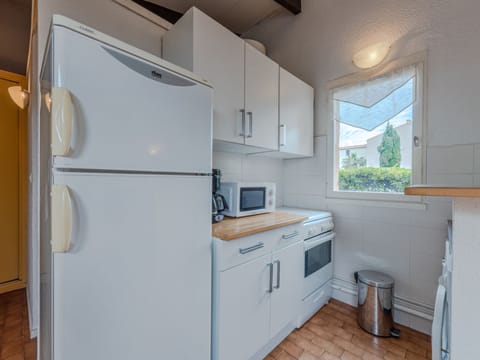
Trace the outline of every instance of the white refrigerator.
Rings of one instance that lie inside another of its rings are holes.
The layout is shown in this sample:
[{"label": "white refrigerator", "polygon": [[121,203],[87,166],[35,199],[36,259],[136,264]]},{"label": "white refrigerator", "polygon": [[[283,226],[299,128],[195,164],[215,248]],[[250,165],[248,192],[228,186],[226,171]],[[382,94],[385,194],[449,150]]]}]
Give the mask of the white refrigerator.
[{"label": "white refrigerator", "polygon": [[212,90],[205,81],[188,72],[149,54],[64,17],[54,15],[41,77],[42,99],[40,127],[41,197],[40,315],[39,352],[40,360],[130,360],[135,359],[210,360],[211,316],[211,149]]}]

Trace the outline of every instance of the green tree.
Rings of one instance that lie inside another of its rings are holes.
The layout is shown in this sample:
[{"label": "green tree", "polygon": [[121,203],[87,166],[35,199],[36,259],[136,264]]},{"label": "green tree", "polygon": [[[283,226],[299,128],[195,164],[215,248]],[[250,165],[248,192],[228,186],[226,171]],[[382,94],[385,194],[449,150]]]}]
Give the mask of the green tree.
[{"label": "green tree", "polygon": [[399,167],[401,159],[400,142],[400,138],[398,134],[391,124],[389,122],[384,132],[382,140],[380,144],[377,148],[380,156],[380,167]]},{"label": "green tree", "polygon": [[410,186],[412,170],[396,167],[384,168],[362,167],[363,168],[340,169],[338,173],[338,184],[339,190],[348,191],[388,192],[392,192],[403,193],[405,187]]},{"label": "green tree", "polygon": [[354,168],[365,167],[366,165],[366,158],[362,156],[359,157],[357,153],[354,153],[350,152],[346,158],[342,159],[342,168],[348,169],[350,168]]}]

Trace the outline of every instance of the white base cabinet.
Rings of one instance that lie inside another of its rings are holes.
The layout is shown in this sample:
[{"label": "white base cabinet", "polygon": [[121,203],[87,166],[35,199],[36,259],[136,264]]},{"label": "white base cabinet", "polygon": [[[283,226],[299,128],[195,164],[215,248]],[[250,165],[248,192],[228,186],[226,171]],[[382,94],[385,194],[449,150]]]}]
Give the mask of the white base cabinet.
[{"label": "white base cabinet", "polygon": [[479,258],[480,254],[480,198],[453,198],[453,234],[452,243],[453,253],[452,280],[451,307],[451,328],[450,359],[457,360],[480,359],[480,348],[477,343],[478,339],[478,325],[480,321],[480,312],[477,307],[480,302],[480,288],[477,283],[480,278]]},{"label": "white base cabinet", "polygon": [[218,359],[244,360],[249,358],[269,341],[270,296],[268,292],[269,282],[269,269],[272,255],[268,254],[250,262],[235,267],[219,274],[218,285],[221,291],[218,306],[218,325],[219,329],[218,346]]},{"label": "white base cabinet", "polygon": [[[213,360],[235,360],[262,359],[266,354],[261,352],[275,346],[295,327],[301,304],[301,286],[303,278],[303,238],[301,225],[291,225],[286,227],[269,231],[235,240],[227,241],[214,239],[213,314]],[[244,262],[239,259],[245,255]]]},{"label": "white base cabinet", "polygon": [[270,334],[273,336],[281,331],[294,319],[298,316],[301,306],[301,295],[303,280],[304,261],[303,263],[304,245],[302,241],[277,251],[272,254],[272,261],[274,268],[274,290],[271,297],[271,305],[270,310],[271,314],[270,321]]}]

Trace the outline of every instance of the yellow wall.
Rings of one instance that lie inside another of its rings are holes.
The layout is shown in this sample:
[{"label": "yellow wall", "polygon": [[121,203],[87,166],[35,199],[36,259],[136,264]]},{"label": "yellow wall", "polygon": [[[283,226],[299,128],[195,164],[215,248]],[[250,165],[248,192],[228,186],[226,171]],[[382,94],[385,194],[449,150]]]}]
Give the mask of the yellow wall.
[{"label": "yellow wall", "polygon": [[25,135],[25,119],[24,112],[15,105],[8,94],[8,87],[19,85],[25,86],[25,77],[3,71],[0,71],[0,164],[1,168],[0,185],[0,292],[25,286],[25,273],[24,269],[25,261],[24,253],[25,249],[24,242],[25,225],[24,218],[24,187],[25,181],[24,177]]}]

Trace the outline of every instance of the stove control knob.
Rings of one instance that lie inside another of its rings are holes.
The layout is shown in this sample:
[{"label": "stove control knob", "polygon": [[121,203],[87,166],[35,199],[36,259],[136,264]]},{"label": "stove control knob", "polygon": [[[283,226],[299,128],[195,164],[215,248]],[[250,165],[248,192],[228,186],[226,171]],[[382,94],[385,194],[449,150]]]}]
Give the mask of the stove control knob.
[{"label": "stove control knob", "polygon": [[309,229],[308,232],[308,236],[312,236],[314,234],[314,230],[313,229]]}]

